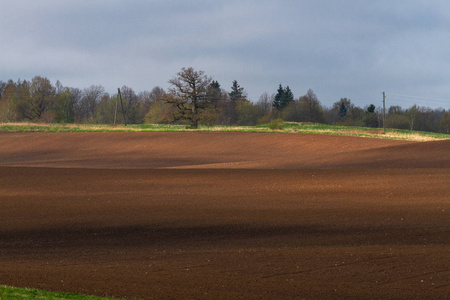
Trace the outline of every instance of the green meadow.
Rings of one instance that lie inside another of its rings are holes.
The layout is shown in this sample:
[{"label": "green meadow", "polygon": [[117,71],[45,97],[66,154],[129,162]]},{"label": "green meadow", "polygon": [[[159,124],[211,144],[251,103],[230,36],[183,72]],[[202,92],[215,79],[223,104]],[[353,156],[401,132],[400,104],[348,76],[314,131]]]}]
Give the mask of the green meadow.
[{"label": "green meadow", "polygon": [[0,123],[0,132],[258,132],[299,133],[322,134],[349,136],[405,140],[416,141],[426,141],[450,139],[450,135],[448,134],[415,131],[395,129],[386,129],[384,133],[382,128],[375,128],[327,125],[316,123],[305,123],[283,122],[278,129],[271,129],[269,124],[254,126],[200,126],[196,129],[192,129],[185,125],[150,124],[128,125],[127,126],[121,125],[81,124],[58,124],[36,123]]}]

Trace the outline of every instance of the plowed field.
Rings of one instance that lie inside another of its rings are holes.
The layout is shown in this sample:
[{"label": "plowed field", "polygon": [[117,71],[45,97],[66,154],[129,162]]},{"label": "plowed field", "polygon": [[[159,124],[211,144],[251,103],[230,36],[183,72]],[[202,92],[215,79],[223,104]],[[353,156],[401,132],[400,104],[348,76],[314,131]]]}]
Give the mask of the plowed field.
[{"label": "plowed field", "polygon": [[450,299],[450,140],[422,143],[364,138],[319,135],[263,133],[0,133],[0,284],[103,296],[157,299]]}]

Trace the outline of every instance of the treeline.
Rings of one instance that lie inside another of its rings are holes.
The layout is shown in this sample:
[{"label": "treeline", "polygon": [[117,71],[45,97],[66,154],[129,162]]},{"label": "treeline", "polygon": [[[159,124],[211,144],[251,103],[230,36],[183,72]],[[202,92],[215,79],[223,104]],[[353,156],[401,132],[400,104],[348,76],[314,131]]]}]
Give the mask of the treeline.
[{"label": "treeline", "polygon": [[[329,107],[323,106],[314,92],[310,89],[302,96],[296,98],[288,86],[284,87],[280,84],[276,92],[272,94],[266,92],[261,95],[256,103],[249,100],[244,88],[235,80],[228,91],[201,71],[196,71],[192,68],[183,68],[176,76],[169,81],[170,87],[167,91],[157,86],[151,90],[137,93],[130,87],[122,86],[119,93],[109,95],[101,85],[95,85],[82,89],[64,86],[58,81],[53,85],[46,77],[36,76],[30,81],[24,80],[0,82],[0,122],[16,122],[81,123],[116,124],[166,123],[185,124],[194,127],[201,125],[255,125],[268,123],[273,119],[296,122],[310,122],[350,126],[383,127],[383,116],[381,108],[372,104],[363,108],[354,105],[350,99],[342,98]],[[393,105],[386,110],[385,128],[393,128],[446,133],[450,133],[450,111],[443,109],[435,109],[415,105],[406,109]]]}]

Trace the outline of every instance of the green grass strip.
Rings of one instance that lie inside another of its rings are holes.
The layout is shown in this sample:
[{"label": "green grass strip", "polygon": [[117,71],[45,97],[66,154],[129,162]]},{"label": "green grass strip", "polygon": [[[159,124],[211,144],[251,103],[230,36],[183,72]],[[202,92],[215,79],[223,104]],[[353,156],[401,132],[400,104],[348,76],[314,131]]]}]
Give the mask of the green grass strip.
[{"label": "green grass strip", "polygon": [[50,292],[41,290],[24,288],[18,288],[6,286],[0,286],[0,299],[4,300],[9,299],[62,299],[73,300],[71,299],[80,300],[101,300],[114,299],[112,298],[105,298],[68,293]]},{"label": "green grass strip", "polygon": [[328,125],[316,123],[306,123],[282,122],[282,129],[275,130],[271,130],[268,124],[256,126],[200,126],[196,129],[192,129],[187,126],[183,125],[151,124],[127,125],[129,126],[119,125],[115,126],[102,124],[71,124],[5,123],[0,123],[0,132],[262,132],[267,133],[271,132],[286,133],[306,133],[335,135],[365,137],[417,141],[426,141],[450,139],[450,135],[448,134],[395,129],[387,129],[384,135],[381,128],[373,128],[349,126],[342,126]]}]

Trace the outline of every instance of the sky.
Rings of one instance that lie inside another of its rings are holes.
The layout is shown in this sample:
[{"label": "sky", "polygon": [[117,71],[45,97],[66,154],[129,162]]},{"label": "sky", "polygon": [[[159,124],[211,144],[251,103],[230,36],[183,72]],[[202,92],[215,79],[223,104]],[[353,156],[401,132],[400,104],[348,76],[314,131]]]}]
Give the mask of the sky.
[{"label": "sky", "polygon": [[311,88],[324,106],[330,106],[343,97],[349,98],[356,106],[382,105],[382,92],[386,91],[386,106],[397,105],[406,108],[416,105],[450,109],[450,2],[446,0],[439,1],[395,0],[224,0],[46,0],[0,0],[0,80],[32,79],[36,75],[47,77],[54,83],[59,80],[64,86],[82,88],[100,84],[111,94],[124,85],[132,88],[138,93],[159,86],[167,90],[169,82],[183,67],[192,67],[217,80],[223,89],[230,91],[233,79],[243,87],[252,101],[256,102],[262,93],[275,94],[279,85],[289,86],[297,99]]}]

